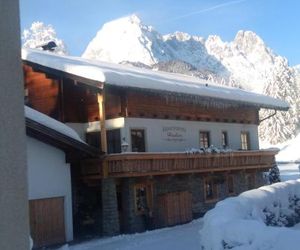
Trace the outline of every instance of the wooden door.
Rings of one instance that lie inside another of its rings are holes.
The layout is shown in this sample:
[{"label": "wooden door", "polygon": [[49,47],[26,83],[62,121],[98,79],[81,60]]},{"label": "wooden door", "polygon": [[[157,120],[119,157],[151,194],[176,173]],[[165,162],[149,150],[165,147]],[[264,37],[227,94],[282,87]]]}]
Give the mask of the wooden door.
[{"label": "wooden door", "polygon": [[192,195],[186,191],[181,192],[175,192],[162,195],[158,199],[158,226],[170,226],[184,223],[188,222],[192,220]]},{"label": "wooden door", "polygon": [[57,244],[65,242],[65,235],[64,212],[64,197],[56,197],[58,198],[53,198],[33,200],[29,200],[30,218],[30,226],[31,236],[34,242],[34,247],[39,247]]}]

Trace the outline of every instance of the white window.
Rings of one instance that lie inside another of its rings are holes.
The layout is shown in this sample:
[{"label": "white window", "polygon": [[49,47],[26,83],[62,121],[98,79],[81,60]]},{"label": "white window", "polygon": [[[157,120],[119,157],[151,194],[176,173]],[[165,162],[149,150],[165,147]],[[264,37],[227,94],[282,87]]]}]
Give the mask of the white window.
[{"label": "white window", "polygon": [[250,150],[250,143],[249,136],[249,132],[247,132],[243,131],[242,133],[241,131],[241,149],[244,150]]},{"label": "white window", "polygon": [[209,132],[207,131],[200,131],[200,147],[207,148],[210,146],[210,139]]}]

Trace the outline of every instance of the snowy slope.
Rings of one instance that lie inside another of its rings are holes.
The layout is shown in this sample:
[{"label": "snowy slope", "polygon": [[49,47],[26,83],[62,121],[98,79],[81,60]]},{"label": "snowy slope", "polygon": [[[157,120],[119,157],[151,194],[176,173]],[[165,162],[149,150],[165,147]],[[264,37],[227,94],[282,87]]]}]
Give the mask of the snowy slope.
[{"label": "snowy slope", "polygon": [[298,134],[295,138],[285,143],[285,144],[281,146],[281,150],[276,157],[276,161],[281,162],[300,162],[300,134]]}]

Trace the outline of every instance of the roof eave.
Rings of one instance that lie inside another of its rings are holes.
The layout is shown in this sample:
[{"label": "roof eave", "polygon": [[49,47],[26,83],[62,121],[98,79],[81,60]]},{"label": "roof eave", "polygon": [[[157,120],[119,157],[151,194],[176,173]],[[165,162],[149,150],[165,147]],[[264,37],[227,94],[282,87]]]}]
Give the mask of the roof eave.
[{"label": "roof eave", "polygon": [[74,139],[46,126],[31,119],[26,117],[26,131],[27,135],[40,140],[46,143],[61,149],[65,151],[72,150],[78,151],[83,153],[86,155],[93,157],[97,157],[104,153],[100,151],[100,150],[89,145]]}]

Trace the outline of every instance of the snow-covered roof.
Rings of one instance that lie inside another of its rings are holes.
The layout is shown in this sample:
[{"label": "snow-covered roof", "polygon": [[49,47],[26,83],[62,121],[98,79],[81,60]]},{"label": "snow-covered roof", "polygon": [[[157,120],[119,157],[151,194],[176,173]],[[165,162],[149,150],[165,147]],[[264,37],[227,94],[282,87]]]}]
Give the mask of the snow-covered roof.
[{"label": "snow-covered roof", "polygon": [[192,77],[171,73],[160,72],[128,66],[75,57],[58,55],[50,52],[41,51],[30,49],[22,49],[22,59],[34,63],[50,68],[61,71],[90,80],[95,81],[95,86],[100,82],[109,85],[124,87],[128,87],[160,91],[164,91],[182,94],[212,98],[231,101],[240,102],[265,108],[283,110],[288,110],[289,104],[284,101],[267,96],[251,92],[246,91],[236,88],[221,86],[207,81]]},{"label": "snow-covered roof", "polygon": [[66,125],[54,119],[27,106],[25,106],[25,117],[30,119],[36,122],[54,130],[62,134],[82,143],[85,143],[73,129]]}]

